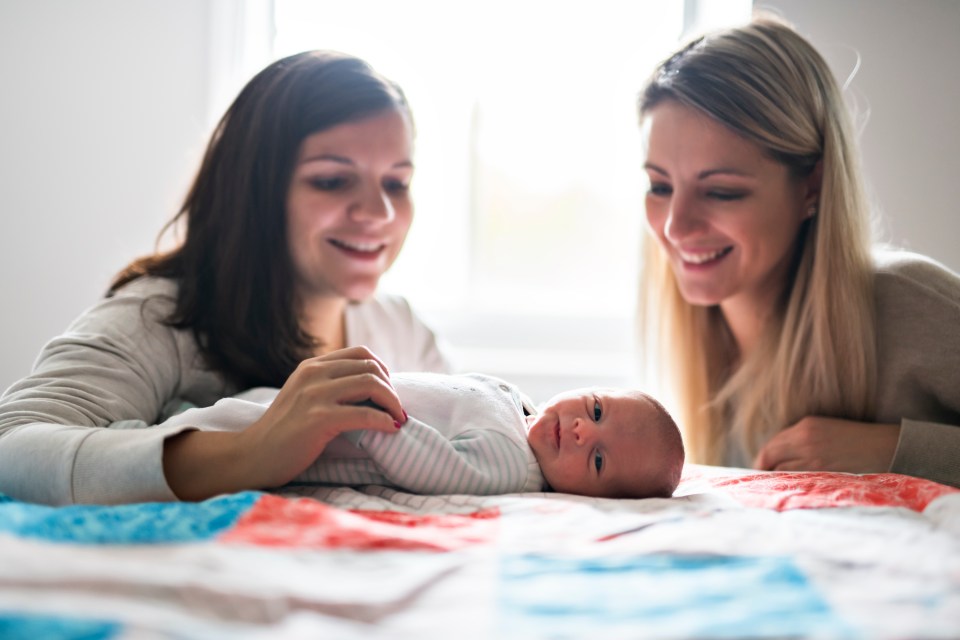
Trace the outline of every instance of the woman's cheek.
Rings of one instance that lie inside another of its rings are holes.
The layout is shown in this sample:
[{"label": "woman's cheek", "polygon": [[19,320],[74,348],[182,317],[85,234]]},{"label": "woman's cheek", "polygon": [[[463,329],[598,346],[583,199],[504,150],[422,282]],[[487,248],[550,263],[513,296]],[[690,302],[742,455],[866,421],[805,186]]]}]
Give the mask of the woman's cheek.
[{"label": "woman's cheek", "polygon": [[646,220],[648,228],[657,238],[662,238],[665,219],[665,216],[663,212],[664,206],[654,195],[647,195],[645,205]]}]

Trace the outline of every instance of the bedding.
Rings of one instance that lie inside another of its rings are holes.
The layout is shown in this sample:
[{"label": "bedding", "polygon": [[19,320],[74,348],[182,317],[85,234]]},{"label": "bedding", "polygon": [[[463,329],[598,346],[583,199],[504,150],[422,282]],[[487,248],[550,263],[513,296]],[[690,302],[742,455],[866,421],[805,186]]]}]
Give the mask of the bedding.
[{"label": "bedding", "polygon": [[613,500],[544,493],[491,496],[419,496],[374,486],[361,488],[297,487],[275,493],[242,492],[195,503],[46,507],[0,498],[0,638],[585,638],[960,638],[960,489],[895,474],[781,473],[689,465],[673,499]]}]

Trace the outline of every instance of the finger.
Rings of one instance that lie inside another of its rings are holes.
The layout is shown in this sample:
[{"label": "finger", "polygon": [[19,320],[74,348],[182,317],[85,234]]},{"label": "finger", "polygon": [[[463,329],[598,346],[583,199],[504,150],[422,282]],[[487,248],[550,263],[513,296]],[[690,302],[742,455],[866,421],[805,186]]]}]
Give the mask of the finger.
[{"label": "finger", "polygon": [[390,415],[380,410],[364,406],[344,405],[336,409],[331,415],[336,422],[338,431],[367,430],[373,430],[388,433],[396,433],[400,428],[402,423],[393,419]]},{"label": "finger", "polygon": [[356,346],[333,351],[322,356],[317,357],[316,360],[323,361],[348,360],[371,360],[376,362],[385,373],[389,374],[389,369],[383,361],[366,346]]},{"label": "finger", "polygon": [[792,446],[788,439],[784,437],[784,432],[782,432],[770,440],[763,446],[753,462],[753,468],[761,470],[774,470],[777,466],[782,464],[797,457]]},{"label": "finger", "polygon": [[378,360],[370,359],[344,359],[325,361],[318,359],[313,359],[312,361],[304,365],[303,376],[309,381],[314,381],[320,379],[326,380],[363,374],[368,373],[376,376],[389,384],[389,375]]},{"label": "finger", "polygon": [[801,460],[799,459],[794,459],[792,460],[788,460],[776,465],[770,470],[774,471],[789,472],[794,472],[811,471],[810,467]]},{"label": "finger", "polygon": [[761,449],[761,450],[754,459],[750,467],[757,470],[770,470],[770,464],[768,460],[768,456],[765,449]]},{"label": "finger", "polygon": [[389,383],[374,375],[365,373],[353,376],[340,378],[327,382],[328,388],[323,390],[324,394],[329,393],[334,400],[342,405],[355,405],[366,402],[371,402],[394,420],[401,424],[405,422],[407,417],[402,407],[401,401],[394,388]]}]

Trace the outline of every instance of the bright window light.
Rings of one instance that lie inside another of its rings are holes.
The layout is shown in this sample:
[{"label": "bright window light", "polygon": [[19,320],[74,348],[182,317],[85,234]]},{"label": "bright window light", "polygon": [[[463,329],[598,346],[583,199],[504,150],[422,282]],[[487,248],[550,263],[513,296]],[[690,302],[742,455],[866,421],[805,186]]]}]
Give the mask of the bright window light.
[{"label": "bright window light", "polygon": [[[635,308],[638,258],[643,218],[641,152],[636,109],[636,94],[657,62],[676,47],[685,24],[684,7],[698,4],[660,0],[570,2],[527,0],[464,2],[275,0],[275,58],[308,49],[335,49],[359,56],[405,88],[416,122],[415,221],[402,255],[381,286],[403,294],[451,340],[463,367],[511,377],[555,378],[558,385],[602,374],[618,383],[631,375],[633,362],[631,320]],[[731,6],[724,19],[750,2],[716,2]]]}]

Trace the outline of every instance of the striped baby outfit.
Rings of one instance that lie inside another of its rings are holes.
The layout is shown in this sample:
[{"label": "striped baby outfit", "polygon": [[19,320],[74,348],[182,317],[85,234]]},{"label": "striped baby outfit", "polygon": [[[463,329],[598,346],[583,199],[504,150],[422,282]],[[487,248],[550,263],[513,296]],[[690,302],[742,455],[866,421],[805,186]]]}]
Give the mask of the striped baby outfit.
[{"label": "striped baby outfit", "polygon": [[356,431],[344,433],[330,444],[313,465],[297,478],[296,483],[350,485],[374,484],[394,487],[418,494],[463,494],[482,495],[542,491],[545,483],[539,467],[526,439],[526,414],[535,413],[532,405],[515,386],[493,377],[479,374],[448,375],[425,373],[395,374],[390,378],[410,418],[396,434],[373,431]]}]

